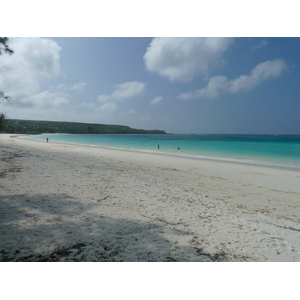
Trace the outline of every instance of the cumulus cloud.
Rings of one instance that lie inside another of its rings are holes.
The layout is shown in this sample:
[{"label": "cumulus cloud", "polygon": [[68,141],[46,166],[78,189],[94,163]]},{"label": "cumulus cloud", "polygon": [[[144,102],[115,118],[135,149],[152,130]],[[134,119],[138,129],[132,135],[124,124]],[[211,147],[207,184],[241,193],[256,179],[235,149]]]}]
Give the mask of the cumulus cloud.
[{"label": "cumulus cloud", "polygon": [[189,100],[201,98],[216,98],[222,93],[236,93],[244,90],[248,90],[252,88],[273,77],[273,78],[277,77],[286,69],[287,65],[283,60],[277,59],[278,60],[268,61],[259,64],[252,70],[250,75],[242,75],[237,78],[232,80],[228,80],[226,76],[219,76],[211,77],[206,87],[198,90],[180,94],[177,98],[184,100]]},{"label": "cumulus cloud", "polygon": [[117,88],[115,92],[111,95],[113,99],[120,100],[127,98],[132,98],[130,97],[136,96],[140,94],[144,91],[145,87],[145,84],[141,82],[133,81],[132,82],[128,82],[123,84],[120,84],[116,85]]},{"label": "cumulus cloud", "polygon": [[229,82],[229,92],[235,93],[243,89],[247,90],[256,86],[272,77],[278,77],[283,71],[287,67],[285,62],[283,60],[277,59],[278,60],[268,61],[258,64],[252,71],[250,76],[243,75],[236,79]]},{"label": "cumulus cloud", "polygon": [[252,50],[256,50],[262,48],[264,48],[270,44],[265,40],[262,41],[258,44],[257,45],[252,47]]},{"label": "cumulus cloud", "polygon": [[234,40],[231,38],[226,38],[154,38],[151,42],[144,55],[144,59],[146,67],[149,71],[156,72],[163,76],[167,77],[171,81],[190,81],[197,75],[207,76],[210,70],[216,67],[221,61],[222,54],[230,45]]},{"label": "cumulus cloud", "polygon": [[[14,54],[10,56],[4,55],[0,57],[0,85],[13,99],[15,106],[28,107],[44,108],[55,107],[69,103],[68,95],[61,92],[57,93],[53,93],[49,91],[40,91],[40,82],[46,79],[54,78],[60,74],[60,57],[59,53],[61,49],[55,41],[45,38],[11,38],[9,43],[10,47],[14,50]],[[81,83],[73,88],[79,88],[84,85]]]},{"label": "cumulus cloud", "polygon": [[[97,98],[98,101],[105,104],[99,106],[96,110],[96,111],[101,113],[108,114],[113,112],[117,109],[117,105],[115,102],[129,98],[137,96],[143,93],[145,88],[145,84],[142,82],[134,81],[130,81],[132,82],[128,82],[121,84],[119,84],[115,85],[115,90],[112,94],[108,95],[99,95]],[[133,109],[132,111],[128,113],[134,113]]]},{"label": "cumulus cloud", "polygon": [[56,42],[50,39],[38,38],[12,38],[10,41],[10,47],[14,50],[14,54],[10,56],[0,56],[0,86],[6,90],[12,97],[22,97],[39,92],[39,80],[52,78],[60,74],[60,58],[59,53],[61,49]]},{"label": "cumulus cloud", "polygon": [[87,108],[92,109],[96,107],[96,105],[94,103],[90,102],[84,102],[79,105],[77,105],[77,107],[82,108]]},{"label": "cumulus cloud", "polygon": [[132,82],[128,82],[121,84],[119,84],[115,85],[116,90],[110,95],[99,95],[98,97],[98,101],[101,102],[107,102],[111,100],[122,100],[128,98],[129,98],[142,94],[145,88],[145,84],[142,82],[134,81],[130,81]]},{"label": "cumulus cloud", "polygon": [[117,109],[117,105],[114,103],[106,103],[100,106],[96,109],[97,112],[106,113],[110,113],[116,110]]},{"label": "cumulus cloud", "polygon": [[105,95],[99,95],[97,98],[97,100],[100,102],[104,102],[102,103],[107,102],[110,100],[110,97]]},{"label": "cumulus cloud", "polygon": [[211,78],[210,79],[206,87],[198,90],[180,94],[178,97],[179,98],[183,100],[190,100],[200,98],[215,98],[219,96],[220,92],[226,88],[228,83],[227,77],[223,76],[216,76]]},{"label": "cumulus cloud", "polygon": [[0,56],[0,87],[5,90],[7,94],[11,96],[15,107],[18,106],[22,108],[38,108],[42,109],[61,106],[69,103],[69,96],[65,91],[69,90],[78,91],[82,91],[87,84],[83,81],[71,85],[61,84],[57,86],[58,92],[52,92],[48,90],[44,91],[40,91],[40,85],[43,80],[47,79],[51,79],[60,75],[61,70],[60,65],[60,54],[61,48],[54,40],[46,38],[11,38],[8,45],[14,50],[14,54],[10,56],[4,55]]},{"label": "cumulus cloud", "polygon": [[68,104],[69,102],[65,95],[61,94],[52,93],[48,91],[44,91],[30,96],[21,98],[19,102],[21,106],[30,107],[38,107],[43,108],[54,107],[62,105]]},{"label": "cumulus cloud", "polygon": [[57,87],[58,89],[63,90],[70,90],[83,91],[85,86],[88,85],[84,82],[82,81],[79,83],[77,83],[71,86],[67,86],[66,84],[59,84]]},{"label": "cumulus cloud", "polygon": [[157,96],[159,97],[156,97],[151,101],[150,102],[151,105],[156,105],[160,103],[161,103],[161,102],[163,98],[161,96]]}]

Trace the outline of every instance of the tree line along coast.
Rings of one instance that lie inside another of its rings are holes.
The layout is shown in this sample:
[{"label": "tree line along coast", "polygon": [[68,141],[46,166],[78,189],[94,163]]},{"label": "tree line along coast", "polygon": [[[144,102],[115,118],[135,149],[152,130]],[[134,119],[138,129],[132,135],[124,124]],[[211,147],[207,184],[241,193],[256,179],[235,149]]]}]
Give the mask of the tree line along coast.
[{"label": "tree line along coast", "polygon": [[85,123],[67,122],[45,121],[22,120],[12,119],[4,119],[1,127],[2,127],[0,132],[4,133],[25,134],[55,133],[62,133],[85,134],[166,134],[166,132],[162,130],[151,130],[135,129],[128,126],[118,125],[93,124]]}]

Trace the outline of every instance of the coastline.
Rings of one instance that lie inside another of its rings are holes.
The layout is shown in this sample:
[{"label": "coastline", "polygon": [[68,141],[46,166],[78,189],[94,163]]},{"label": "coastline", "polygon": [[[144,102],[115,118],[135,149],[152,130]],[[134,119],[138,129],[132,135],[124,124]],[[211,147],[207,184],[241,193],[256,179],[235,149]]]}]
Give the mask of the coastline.
[{"label": "coastline", "polygon": [[45,142],[10,138],[11,134],[0,135],[1,163],[1,229],[0,260],[21,261],[57,260],[62,261],[300,261],[300,175],[297,171],[277,169],[215,161],[197,160],[141,152]]},{"label": "coastline", "polygon": [[[300,172],[300,164],[299,162],[274,159],[268,160],[261,158],[251,157],[244,157],[239,155],[235,156],[229,155],[225,156],[221,154],[217,155],[210,155],[188,152],[182,151],[154,150],[150,148],[144,148],[113,146],[99,144],[80,142],[63,141],[55,140],[51,139],[51,143],[55,143],[65,145],[79,146],[86,147],[92,147],[104,149],[126,151],[140,153],[153,154],[165,156],[170,156],[176,158],[181,158],[195,160],[201,160],[213,162],[220,162],[232,164],[237,164],[255,166],[276,169],[290,170]],[[27,138],[25,137],[30,135],[25,134],[16,136],[18,138],[24,137],[24,139],[34,141],[43,142],[45,141],[41,139]],[[72,135],[76,136],[78,134],[66,134],[55,133],[51,134],[38,134],[38,136],[65,135]],[[159,143],[161,141],[156,141]]]}]

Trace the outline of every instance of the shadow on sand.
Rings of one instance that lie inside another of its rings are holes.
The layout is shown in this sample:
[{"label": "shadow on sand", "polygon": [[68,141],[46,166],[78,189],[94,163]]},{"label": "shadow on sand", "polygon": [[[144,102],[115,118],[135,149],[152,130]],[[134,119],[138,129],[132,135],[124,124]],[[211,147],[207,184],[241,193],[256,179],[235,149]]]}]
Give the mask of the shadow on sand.
[{"label": "shadow on sand", "polygon": [[[225,253],[211,254],[203,252],[199,245],[179,245],[178,236],[184,236],[190,241],[193,235],[189,231],[175,229],[172,225],[144,217],[145,221],[120,218],[117,214],[108,216],[101,214],[101,205],[97,202],[83,203],[77,198],[65,193],[39,194],[27,194],[0,194],[0,261],[41,261],[49,262],[60,261],[113,261],[118,262],[125,261],[129,262],[138,261],[146,262],[151,261],[169,262],[174,261],[228,261]],[[12,147],[4,147],[1,152],[1,165],[0,179],[9,176],[12,181],[17,174],[23,171],[23,166],[19,158],[25,156],[32,157],[32,153],[23,149],[16,149]]]},{"label": "shadow on sand", "polygon": [[[162,262],[179,261],[226,261],[224,254],[212,255],[204,253],[201,249],[177,245],[175,236],[184,235],[191,235],[191,233],[164,226],[151,222],[143,222],[103,216],[93,213],[93,209],[97,204],[82,204],[77,199],[66,194],[38,194],[28,197],[21,195],[0,195],[0,261],[38,261],[43,262],[66,261],[158,261]],[[166,239],[166,234],[175,238],[175,239]]]}]

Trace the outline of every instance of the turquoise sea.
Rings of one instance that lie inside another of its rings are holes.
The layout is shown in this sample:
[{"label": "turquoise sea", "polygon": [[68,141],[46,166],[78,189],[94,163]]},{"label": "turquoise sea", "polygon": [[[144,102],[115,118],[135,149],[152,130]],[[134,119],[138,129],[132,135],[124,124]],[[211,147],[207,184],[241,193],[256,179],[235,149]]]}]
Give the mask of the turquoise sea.
[{"label": "turquoise sea", "polygon": [[119,148],[136,151],[176,156],[183,156],[192,159],[202,159],[261,165],[272,167],[286,168],[300,171],[300,136],[282,135],[219,135],[211,134],[207,135],[169,134],[161,134],[151,135],[145,134],[141,135],[131,134],[114,135],[88,134],[45,134],[39,135],[25,136],[29,139],[45,141],[48,136],[50,142],[54,142],[76,144],[82,144],[97,147]]}]

